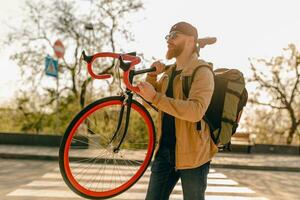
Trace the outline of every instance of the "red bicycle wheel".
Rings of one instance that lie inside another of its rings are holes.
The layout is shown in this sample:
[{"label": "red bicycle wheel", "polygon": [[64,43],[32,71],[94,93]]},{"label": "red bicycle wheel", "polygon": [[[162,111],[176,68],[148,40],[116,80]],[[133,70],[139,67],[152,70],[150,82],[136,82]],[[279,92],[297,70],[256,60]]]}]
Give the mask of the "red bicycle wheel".
[{"label": "red bicycle wheel", "polygon": [[[83,197],[93,199],[103,199],[115,196],[129,189],[143,175],[149,164],[153,154],[155,142],[154,124],[149,113],[141,104],[134,100],[132,101],[128,129],[119,151],[113,151],[120,142],[124,132],[126,114],[123,115],[123,120],[118,131],[116,131],[118,126],[118,121],[124,97],[117,96],[115,97],[110,97],[99,100],[91,104],[85,108],[72,120],[65,133],[62,140],[59,153],[59,160],[60,170],[64,180],[69,187],[76,193]],[[125,105],[124,113],[126,113],[127,105]]]}]

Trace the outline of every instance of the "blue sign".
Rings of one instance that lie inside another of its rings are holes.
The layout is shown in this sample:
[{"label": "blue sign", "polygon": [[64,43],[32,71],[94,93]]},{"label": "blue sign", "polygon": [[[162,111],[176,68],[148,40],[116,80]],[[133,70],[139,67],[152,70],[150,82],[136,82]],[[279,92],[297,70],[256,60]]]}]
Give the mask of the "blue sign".
[{"label": "blue sign", "polygon": [[53,59],[53,58],[48,55],[45,59],[45,69],[46,75],[52,76],[57,78],[58,76],[58,61]]}]

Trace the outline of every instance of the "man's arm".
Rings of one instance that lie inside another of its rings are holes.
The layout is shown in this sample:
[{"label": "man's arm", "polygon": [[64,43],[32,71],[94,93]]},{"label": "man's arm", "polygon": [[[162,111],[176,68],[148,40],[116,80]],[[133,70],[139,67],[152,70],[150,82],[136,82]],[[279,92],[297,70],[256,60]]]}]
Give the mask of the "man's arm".
[{"label": "man's arm", "polygon": [[202,68],[197,71],[194,80],[191,86],[189,97],[187,100],[181,100],[167,97],[167,96],[161,93],[157,93],[151,103],[160,110],[169,114],[177,118],[188,121],[195,122],[200,121],[203,117],[209,105],[213,93],[214,85],[214,78],[212,72],[206,68]]},{"label": "man's arm", "polygon": [[149,83],[154,87],[157,92],[158,88],[157,84],[158,86],[157,81],[157,75],[151,75],[147,74],[146,79],[145,81]]}]

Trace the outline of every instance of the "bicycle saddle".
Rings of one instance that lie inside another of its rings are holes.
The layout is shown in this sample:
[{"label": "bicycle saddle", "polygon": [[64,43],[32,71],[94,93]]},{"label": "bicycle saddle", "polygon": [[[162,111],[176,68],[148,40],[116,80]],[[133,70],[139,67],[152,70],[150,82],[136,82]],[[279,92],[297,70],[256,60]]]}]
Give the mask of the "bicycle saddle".
[{"label": "bicycle saddle", "polygon": [[217,39],[216,37],[206,37],[204,38],[199,38],[197,41],[198,44],[200,48],[204,48],[206,45],[210,45],[216,43]]}]

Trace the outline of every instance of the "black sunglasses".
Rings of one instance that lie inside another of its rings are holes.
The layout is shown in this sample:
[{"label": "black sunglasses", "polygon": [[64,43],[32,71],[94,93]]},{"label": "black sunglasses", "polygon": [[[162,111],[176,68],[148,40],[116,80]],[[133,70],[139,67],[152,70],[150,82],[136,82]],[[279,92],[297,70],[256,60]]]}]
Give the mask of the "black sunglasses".
[{"label": "black sunglasses", "polygon": [[168,41],[170,39],[176,39],[178,35],[179,34],[183,34],[183,33],[176,31],[174,31],[165,36],[165,40]]}]

